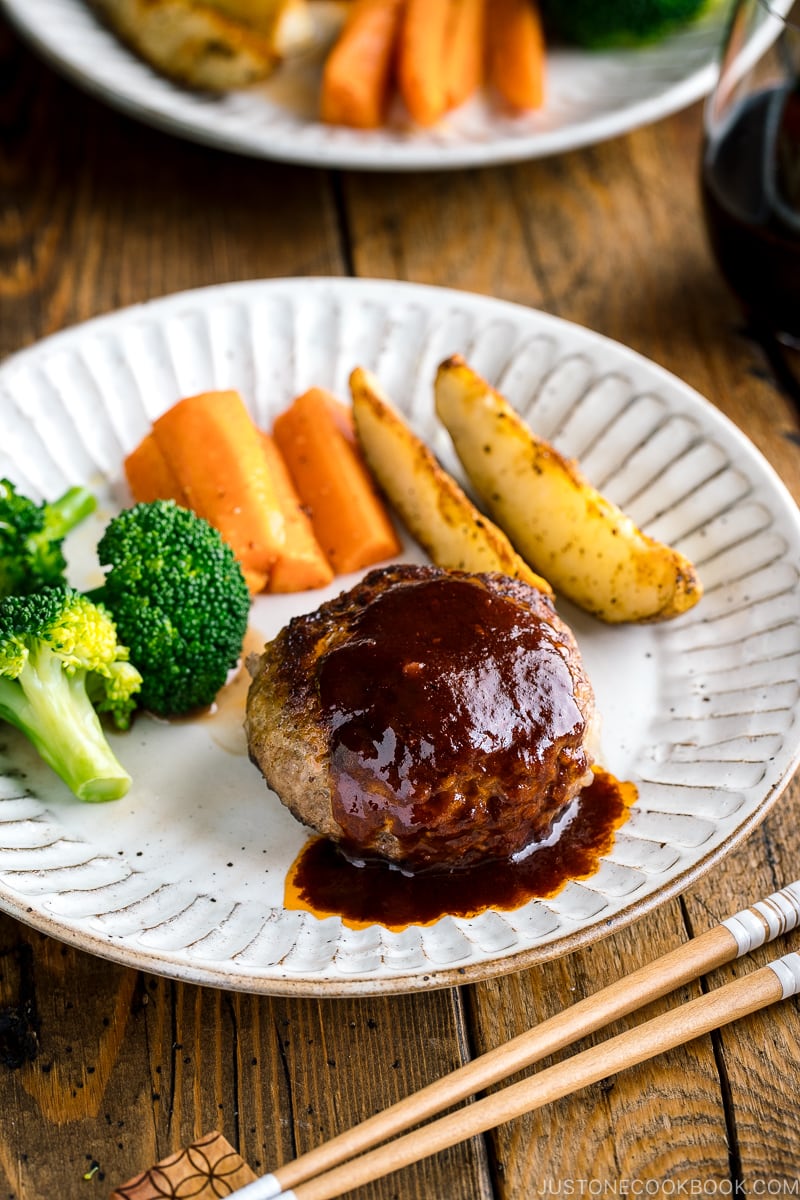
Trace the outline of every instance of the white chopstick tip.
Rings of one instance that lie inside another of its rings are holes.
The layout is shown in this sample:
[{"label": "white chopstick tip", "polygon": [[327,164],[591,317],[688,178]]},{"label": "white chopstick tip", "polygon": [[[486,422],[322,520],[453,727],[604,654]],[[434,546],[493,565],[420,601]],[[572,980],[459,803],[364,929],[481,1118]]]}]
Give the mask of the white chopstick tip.
[{"label": "white chopstick tip", "polygon": [[777,976],[782,986],[782,998],[785,999],[800,993],[800,954],[795,952],[787,955],[769,964],[769,966]]},{"label": "white chopstick tip", "polygon": [[[315,1196],[343,1195],[340,1186],[351,1190],[493,1126],[564,1095],[563,1064],[536,1073],[506,1090],[506,1102],[488,1113],[489,1096],[426,1125],[427,1138],[418,1140],[407,1130],[479,1090],[539,1061],[544,1056],[636,1009],[714,967],[733,960],[735,946],[739,957],[800,925],[800,879],[720,923],[734,939],[719,938],[719,925],[697,940],[698,952],[682,955],[682,947],[582,1002],[570,1017],[570,1009],[507,1043],[505,1052],[490,1068],[473,1070],[480,1060],[457,1072],[435,1098],[426,1090],[388,1109],[376,1127],[374,1117],[337,1140],[295,1160],[290,1176],[304,1195],[306,1182],[316,1181]],[[576,1055],[571,1083],[573,1090],[641,1062],[642,1029],[649,1028],[648,1058],[777,1001],[776,985],[768,979],[771,970],[784,999],[800,994],[800,953],[790,953],[749,976],[736,979],[713,992],[689,1002],[684,1011],[669,1011]],[[282,1191],[277,1176],[269,1175],[233,1193],[240,1200],[298,1200],[295,1190]],[[662,974],[653,968],[663,962]],[[404,1133],[395,1143],[388,1140]]]},{"label": "white chopstick tip", "polygon": [[753,950],[800,925],[800,881],[795,881],[784,888],[720,923],[732,934],[736,942],[739,958]]},{"label": "white chopstick tip", "polygon": [[748,954],[751,950],[763,945],[767,937],[767,927],[754,910],[754,908],[743,910],[731,917],[721,922],[722,926],[730,932],[736,941],[737,951],[737,957],[742,957]]},{"label": "white chopstick tip", "polygon": [[291,1200],[293,1193],[283,1191],[280,1183],[274,1174],[268,1173],[232,1193],[232,1197],[236,1197],[240,1200],[275,1200],[279,1197],[283,1200]]}]

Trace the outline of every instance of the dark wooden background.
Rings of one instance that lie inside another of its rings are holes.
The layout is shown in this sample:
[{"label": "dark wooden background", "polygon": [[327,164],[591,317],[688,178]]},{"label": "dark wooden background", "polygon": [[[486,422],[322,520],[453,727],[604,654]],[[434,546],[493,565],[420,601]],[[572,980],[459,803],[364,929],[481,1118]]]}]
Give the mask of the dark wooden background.
[{"label": "dark wooden background", "polygon": [[[73,323],[132,302],[199,285],[270,276],[359,275],[442,284],[514,300],[576,321],[633,346],[706,395],[747,432],[798,498],[800,491],[800,438],[797,412],[711,265],[700,220],[696,179],[701,122],[699,107],[606,144],[543,161],[467,172],[391,175],[330,172],[239,158],[171,139],[102,107],[40,64],[0,18],[0,357]],[[800,874],[796,783],[756,833],[694,887],[629,929],[557,962],[479,985],[412,996],[328,1001],[254,997],[170,982],[78,953],[0,915],[0,1132],[0,1200],[68,1200],[101,1195],[203,1131],[218,1127],[254,1169],[268,1169],[403,1095]],[[363,1190],[364,1199],[522,1200],[546,1191],[597,1195],[597,1187],[649,1187],[648,1195],[797,1195],[800,1188],[800,1020],[793,1000]],[[39,1032],[35,1059],[8,1025],[15,1012]],[[736,965],[685,991],[687,995],[747,969]]]}]

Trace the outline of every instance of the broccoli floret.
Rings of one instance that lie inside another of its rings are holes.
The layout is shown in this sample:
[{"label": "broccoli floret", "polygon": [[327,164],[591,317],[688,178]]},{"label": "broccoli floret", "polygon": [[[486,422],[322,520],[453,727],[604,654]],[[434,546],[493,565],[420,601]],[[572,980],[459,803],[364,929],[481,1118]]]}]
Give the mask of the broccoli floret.
[{"label": "broccoli floret", "polygon": [[28,594],[46,586],[65,584],[66,563],[62,551],[62,543],[68,532],[86,518],[96,507],[95,497],[83,487],[71,487],[58,500],[38,504],[18,492],[14,484],[6,479],[0,479],[0,597],[15,594]]},{"label": "broccoli floret", "polygon": [[696,17],[709,0],[614,0],[598,3],[594,0],[547,0],[544,10],[548,24],[555,32],[566,40],[588,48],[600,48],[616,46],[636,46],[657,40]]},{"label": "broccoli floret", "polygon": [[118,728],[127,729],[142,677],[127,660],[127,649],[119,643],[114,623],[105,609],[69,587],[52,587],[24,596],[11,596],[0,599],[0,717],[17,727],[28,737],[43,758],[81,800],[94,801],[116,800],[126,793],[132,780],[113,754],[95,709],[109,712]]},{"label": "broccoli floret", "polygon": [[98,545],[99,562],[108,569],[104,586],[90,594],[108,607],[143,679],[141,704],[153,713],[164,716],[184,714],[211,704],[240,657],[249,617],[250,597],[242,570],[231,548],[208,522],[171,500],[137,504],[111,519]]}]

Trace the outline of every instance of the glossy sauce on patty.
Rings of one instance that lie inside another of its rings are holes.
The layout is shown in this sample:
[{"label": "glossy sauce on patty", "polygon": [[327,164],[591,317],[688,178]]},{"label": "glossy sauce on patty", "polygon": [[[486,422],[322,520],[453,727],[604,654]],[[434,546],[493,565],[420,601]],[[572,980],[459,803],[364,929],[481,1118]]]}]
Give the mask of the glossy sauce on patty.
[{"label": "glossy sauce on patty", "polygon": [[481,585],[476,577],[445,573],[429,578],[399,579],[360,611],[347,640],[325,651],[318,662],[318,689],[323,718],[330,730],[330,770],[334,816],[343,831],[345,846],[366,849],[385,828],[402,844],[404,860],[412,865],[506,858],[546,833],[565,801],[562,781],[582,777],[591,763],[583,744],[587,721],[577,700],[568,647],[557,625],[535,614],[529,604]]}]

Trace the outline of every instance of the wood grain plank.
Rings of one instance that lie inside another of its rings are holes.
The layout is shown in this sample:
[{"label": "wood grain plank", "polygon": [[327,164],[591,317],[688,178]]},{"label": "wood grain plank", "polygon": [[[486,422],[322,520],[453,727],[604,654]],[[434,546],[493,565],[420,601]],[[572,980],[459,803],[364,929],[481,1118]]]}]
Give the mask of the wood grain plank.
[{"label": "wood grain plank", "polygon": [[[74,1196],[93,1162],[98,1183],[118,1184],[186,1144],[205,1130],[219,1126],[253,1170],[267,1170],[377,1110],[409,1089],[423,1086],[463,1061],[463,1026],[458,992],[442,991],[422,996],[327,1002],[256,997],[177,983],[102,962],[0,916],[3,944],[34,947],[33,978],[40,1029],[38,1056],[15,1070],[0,1071],[0,1111],[15,1116],[0,1138],[0,1184],[21,1197]],[[492,1195],[483,1142],[476,1139],[406,1173],[400,1192],[396,1180],[387,1179],[364,1191],[375,1200],[426,1194],[467,1198]]]},{"label": "wood grain plank", "polygon": [[[126,1040],[130,1015],[138,1004],[135,974],[80,953],[0,915],[0,945],[30,954],[28,986],[37,1010],[38,1043],[36,1056],[13,1069],[0,1069],[0,1111],[5,1115],[0,1130],[0,1179],[12,1194],[27,1197],[57,1194],[61,1186],[65,1195],[76,1195],[84,1184],[83,1177],[95,1165],[92,1177],[103,1176],[113,1146],[120,1153],[132,1134],[138,1145],[142,1131],[135,1115],[140,1088],[130,1067],[134,1056]],[[150,1088],[144,1097],[149,1108]]]},{"label": "wood grain plank", "polygon": [[[728,1178],[726,1131],[713,1052],[708,1039],[670,1053],[496,1130],[494,1141],[495,1162],[503,1196],[518,1198],[542,1187],[550,1192],[605,1186],[614,1180],[627,1180],[629,1187],[701,1177],[721,1183]],[[474,986],[473,1011],[479,1049],[488,1048],[625,974],[685,939],[678,905],[672,904],[640,920],[635,927],[559,961],[512,977]],[[575,1045],[580,1050],[700,992],[694,985]]]},{"label": "wood grain plank", "polygon": [[[378,997],[323,1002],[306,1001],[284,1006],[287,1012],[279,1019],[287,1073],[294,1081],[296,1153],[303,1152],[463,1063],[467,1050],[460,992],[446,989],[416,996]],[[438,1196],[468,1199],[493,1196],[483,1139],[473,1139],[441,1155],[359,1190],[366,1200],[387,1200],[394,1196]]]},{"label": "wood grain plank", "polygon": [[53,331],[100,313],[167,293],[234,280],[309,274],[340,275],[344,269],[333,189],[324,173],[231,155],[167,136],[110,110],[61,79],[36,60],[0,20],[0,121],[5,145],[0,164],[0,300],[5,301],[0,332],[0,357]]},{"label": "wood grain plank", "polygon": [[[800,1059],[800,1014],[796,1000],[773,1008],[717,1035],[717,1049],[727,1094],[728,1115],[732,1132],[732,1172],[743,1192],[751,1195],[771,1187],[776,1194],[790,1191],[800,1176],[800,1138],[796,1118],[796,1065]],[[720,895],[724,893],[726,908],[732,902],[744,908],[754,896],[766,894],[797,878],[800,849],[796,817],[800,791],[796,781],[786,792],[760,829],[734,854],[687,893],[684,900],[689,923],[698,933],[713,924],[721,907]],[[763,947],[745,960],[714,972],[707,983],[715,987],[774,958],[778,954],[799,946],[797,933],[770,947]]]}]

